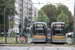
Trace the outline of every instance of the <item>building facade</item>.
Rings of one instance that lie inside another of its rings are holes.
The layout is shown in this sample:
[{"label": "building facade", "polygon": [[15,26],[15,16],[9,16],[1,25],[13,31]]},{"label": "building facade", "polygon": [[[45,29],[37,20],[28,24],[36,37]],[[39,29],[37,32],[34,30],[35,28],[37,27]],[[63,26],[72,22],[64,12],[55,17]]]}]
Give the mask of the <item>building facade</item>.
[{"label": "building facade", "polygon": [[38,12],[39,10],[35,7],[33,5],[33,18],[32,19],[35,23],[36,21],[36,20],[38,16]]},{"label": "building facade", "polygon": [[35,6],[34,8],[34,3],[30,0],[28,0],[28,26],[31,27],[29,26],[33,24],[34,21],[35,23],[37,16],[38,18],[38,10]]},{"label": "building facade", "polygon": [[16,9],[14,9],[18,12],[18,16],[16,13],[15,16],[15,25],[13,27],[13,31],[17,33],[19,33],[19,26],[21,21],[22,13],[22,1],[20,0],[14,0],[16,1],[15,4]]},{"label": "building facade", "polygon": [[[30,0],[23,0],[23,28],[28,27],[30,27],[31,23],[31,19],[32,17],[32,22],[35,21],[37,16],[38,16],[38,12],[37,8],[34,7],[32,1]],[[17,13],[18,11],[18,16],[16,13],[15,16],[15,24],[13,28],[13,31],[17,33],[20,33],[18,32],[22,30],[21,29],[20,27],[19,29],[19,24],[21,28],[22,17],[22,0],[16,0],[15,5]]]}]

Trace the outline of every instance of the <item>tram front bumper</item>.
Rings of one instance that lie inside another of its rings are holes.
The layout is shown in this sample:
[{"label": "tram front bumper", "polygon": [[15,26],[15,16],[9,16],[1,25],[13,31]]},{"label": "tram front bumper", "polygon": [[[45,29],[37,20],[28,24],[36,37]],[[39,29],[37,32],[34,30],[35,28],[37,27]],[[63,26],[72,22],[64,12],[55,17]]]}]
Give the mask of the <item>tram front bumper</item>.
[{"label": "tram front bumper", "polygon": [[66,42],[66,39],[56,39],[52,38],[52,42],[58,43],[62,43]]},{"label": "tram front bumper", "polygon": [[32,41],[35,42],[46,42],[46,38],[41,39],[37,39],[33,38]]}]

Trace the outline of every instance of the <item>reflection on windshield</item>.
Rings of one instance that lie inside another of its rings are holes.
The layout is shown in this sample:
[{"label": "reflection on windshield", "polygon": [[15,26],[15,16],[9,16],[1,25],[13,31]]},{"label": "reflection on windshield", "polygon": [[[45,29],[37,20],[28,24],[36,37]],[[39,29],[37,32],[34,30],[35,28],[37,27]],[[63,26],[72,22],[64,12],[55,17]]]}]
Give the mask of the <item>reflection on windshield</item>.
[{"label": "reflection on windshield", "polygon": [[54,33],[54,35],[59,36],[64,36],[64,31],[62,30],[55,30]]}]

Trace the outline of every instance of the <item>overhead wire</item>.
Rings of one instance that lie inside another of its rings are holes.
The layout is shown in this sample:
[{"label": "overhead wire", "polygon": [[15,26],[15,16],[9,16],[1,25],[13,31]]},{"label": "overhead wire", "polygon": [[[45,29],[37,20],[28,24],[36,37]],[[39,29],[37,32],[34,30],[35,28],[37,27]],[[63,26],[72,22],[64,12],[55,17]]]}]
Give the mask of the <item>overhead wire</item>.
[{"label": "overhead wire", "polygon": [[[47,1],[46,3],[43,3],[43,2],[41,3],[39,2],[39,0],[37,0],[38,2],[37,3],[33,3],[33,4],[39,4],[40,5],[40,4],[74,4],[74,3],[61,3],[66,2],[61,0],[59,3],[51,3],[51,2],[48,2],[48,0]],[[67,2],[67,1],[66,1]]]},{"label": "overhead wire", "polygon": [[[75,4],[73,3],[54,3],[48,2],[51,4]],[[46,4],[48,3],[43,3],[37,2],[39,3],[32,3],[35,4]]]}]

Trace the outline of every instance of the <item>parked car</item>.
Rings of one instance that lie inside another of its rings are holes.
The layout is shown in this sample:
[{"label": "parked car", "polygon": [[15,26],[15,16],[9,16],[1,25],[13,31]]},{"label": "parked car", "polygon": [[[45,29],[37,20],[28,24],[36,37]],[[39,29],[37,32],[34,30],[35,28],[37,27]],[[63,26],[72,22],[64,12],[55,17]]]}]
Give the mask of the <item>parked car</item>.
[{"label": "parked car", "polygon": [[66,37],[72,37],[73,33],[74,32],[68,32],[66,35]]}]

